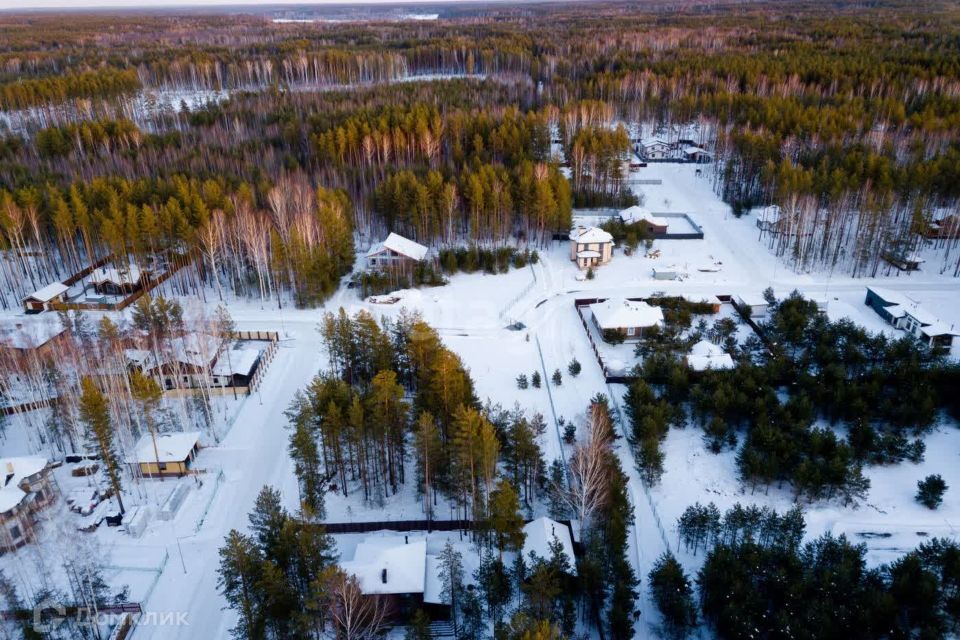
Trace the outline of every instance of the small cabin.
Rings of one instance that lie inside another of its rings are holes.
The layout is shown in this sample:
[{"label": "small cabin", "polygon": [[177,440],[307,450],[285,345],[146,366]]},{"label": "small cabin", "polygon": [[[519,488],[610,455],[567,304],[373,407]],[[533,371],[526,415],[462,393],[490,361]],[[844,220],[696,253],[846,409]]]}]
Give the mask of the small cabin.
[{"label": "small cabin", "polygon": [[200,431],[157,434],[155,437],[148,433],[139,439],[132,456],[127,459],[127,463],[133,467],[144,477],[180,477],[189,474],[199,448]]},{"label": "small cabin", "polygon": [[66,296],[69,288],[61,282],[58,282],[49,284],[27,296],[23,300],[24,309],[26,313],[39,313],[51,309],[52,305],[66,302]]}]

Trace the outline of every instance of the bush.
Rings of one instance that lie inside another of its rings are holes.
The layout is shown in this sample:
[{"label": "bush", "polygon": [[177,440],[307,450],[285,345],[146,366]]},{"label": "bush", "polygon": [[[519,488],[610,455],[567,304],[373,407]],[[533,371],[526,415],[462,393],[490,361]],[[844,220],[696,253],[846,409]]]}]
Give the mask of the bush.
[{"label": "bush", "polygon": [[573,377],[578,376],[581,371],[581,365],[577,359],[573,358],[569,364],[567,369],[569,374]]},{"label": "bush", "polygon": [[521,374],[516,378],[517,385],[519,389],[528,389],[528,380],[526,374]]},{"label": "bush", "polygon": [[916,500],[925,506],[930,509],[935,509],[940,506],[943,500],[943,495],[948,487],[945,482],[939,474],[927,476],[924,480],[918,482],[918,488]]},{"label": "bush", "polygon": [[604,329],[602,335],[604,341],[610,344],[616,345],[624,343],[626,339],[626,331],[619,329]]}]

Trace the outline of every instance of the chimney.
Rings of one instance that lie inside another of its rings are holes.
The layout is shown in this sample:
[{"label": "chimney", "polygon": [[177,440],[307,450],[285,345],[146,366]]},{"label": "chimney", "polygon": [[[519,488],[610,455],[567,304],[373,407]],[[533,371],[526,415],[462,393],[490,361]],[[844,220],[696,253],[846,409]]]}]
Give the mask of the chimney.
[{"label": "chimney", "polygon": [[382,583],[385,584],[387,583],[387,570],[388,569],[384,568],[381,575]]},{"label": "chimney", "polygon": [[8,474],[14,474],[15,472],[14,465],[12,461],[8,461],[6,464],[6,470]]},{"label": "chimney", "polygon": [[405,544],[409,544],[408,535],[405,535]]}]

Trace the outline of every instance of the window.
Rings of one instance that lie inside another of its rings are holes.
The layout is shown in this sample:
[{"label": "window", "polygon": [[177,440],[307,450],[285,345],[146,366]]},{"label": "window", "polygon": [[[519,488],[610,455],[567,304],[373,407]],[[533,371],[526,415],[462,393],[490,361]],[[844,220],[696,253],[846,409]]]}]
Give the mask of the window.
[{"label": "window", "polygon": [[20,538],[21,536],[21,532],[19,526],[15,525],[11,527],[10,532],[11,537],[15,540]]},{"label": "window", "polygon": [[161,462],[158,465],[159,471],[163,472],[167,470],[167,463]]},{"label": "window", "polygon": [[631,337],[636,335],[636,328],[634,327],[628,327],[627,330],[627,336]]}]

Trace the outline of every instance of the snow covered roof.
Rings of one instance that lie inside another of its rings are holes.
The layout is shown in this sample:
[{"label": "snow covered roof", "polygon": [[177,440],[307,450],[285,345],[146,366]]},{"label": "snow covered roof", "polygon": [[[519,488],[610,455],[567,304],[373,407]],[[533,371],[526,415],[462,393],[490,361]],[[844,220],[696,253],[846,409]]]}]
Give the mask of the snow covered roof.
[{"label": "snow covered roof", "polygon": [[232,375],[249,375],[264,349],[258,346],[259,345],[239,342],[228,352],[226,351],[220,355],[212,371],[213,375],[227,376]]},{"label": "snow covered roof", "polygon": [[115,267],[103,268],[96,268],[90,275],[91,282],[100,284],[109,283],[119,286],[127,286],[136,284],[140,281],[141,275],[140,268],[136,265],[129,265],[121,269]]},{"label": "snow covered roof", "polygon": [[587,250],[577,252],[577,258],[601,258],[601,253],[597,251]]},{"label": "snow covered roof", "polygon": [[646,148],[657,146],[671,146],[668,142],[658,139],[654,139],[642,143],[641,147],[642,146]]},{"label": "snow covered roof", "polygon": [[938,319],[924,309],[916,302],[912,300],[905,295],[893,290],[877,287],[866,287],[885,302],[891,305],[885,307],[887,312],[894,318],[898,318],[909,315],[923,325],[933,325],[939,323]]},{"label": "snow covered roof", "polygon": [[146,434],[138,441],[133,455],[127,458],[127,462],[131,464],[140,463],[154,463],[158,461],[162,463],[173,462],[181,462],[186,460],[192,450],[198,443],[201,435],[199,431],[158,434],[156,438],[156,452],[154,448],[154,442],[150,434]]},{"label": "snow covered roof", "polygon": [[48,302],[57,297],[67,292],[69,287],[60,282],[55,282],[42,287],[25,298],[25,300],[35,300],[41,302]]},{"label": "snow covered roof", "polygon": [[767,307],[769,304],[762,294],[752,292],[750,293],[742,294],[738,295],[738,301],[743,305],[751,307]]},{"label": "snow covered roof", "polygon": [[668,226],[671,220],[654,215],[648,210],[638,205],[635,205],[621,211],[619,215],[623,222],[629,224],[644,221],[657,226]]},{"label": "snow covered roof", "polygon": [[[184,336],[173,338],[170,342],[169,349],[165,349],[160,355],[160,364],[166,364],[177,362],[201,368],[211,366],[220,350],[222,342],[219,337],[204,333],[191,333]],[[128,358],[134,363],[140,366],[145,370],[150,370],[158,366],[155,355],[151,350],[131,349],[125,352]]]},{"label": "snow covered roof", "polygon": [[24,350],[38,348],[66,331],[59,319],[54,317],[32,320],[23,319],[16,322],[4,322],[0,327],[0,343],[11,348]]},{"label": "snow covered roof", "polygon": [[729,369],[733,368],[734,364],[731,356],[720,347],[707,340],[702,340],[691,347],[690,353],[686,356],[686,360],[689,367],[695,371],[703,371],[709,369]]},{"label": "snow covered roof", "polygon": [[0,473],[2,473],[2,487],[0,487],[0,513],[5,513],[19,505],[28,494],[19,486],[23,480],[43,471],[48,463],[47,459],[36,456],[17,457],[0,458]]},{"label": "snow covered roof", "polygon": [[340,566],[344,571],[357,577],[363,594],[391,594],[424,593],[426,570],[426,538],[416,538],[412,536],[390,535],[369,537],[357,545],[352,561],[341,561]]},{"label": "snow covered roof", "polygon": [[615,329],[631,327],[649,327],[662,324],[663,320],[663,313],[661,308],[652,306],[643,301],[633,301],[622,298],[613,298],[590,305],[590,309],[600,329]]},{"label": "snow covered roof", "polygon": [[571,575],[576,575],[576,566],[572,543],[568,527],[547,517],[540,517],[524,526],[525,539],[522,551],[524,558],[528,558],[531,551],[547,561],[551,556],[550,544],[556,539],[560,542],[563,552],[567,556],[570,566]]},{"label": "snow covered roof", "polygon": [[709,154],[706,150],[698,146],[691,145],[687,145],[682,148],[682,152],[687,155],[699,154]]},{"label": "snow covered roof", "polygon": [[579,227],[571,231],[570,236],[570,240],[583,244],[593,244],[598,243],[600,244],[613,242],[613,238],[611,234],[597,227],[591,227],[587,228]]},{"label": "snow covered roof", "polygon": [[391,232],[384,241],[376,244],[367,252],[367,258],[383,252],[385,250],[389,250],[417,261],[423,260],[429,251],[427,247],[407,238],[395,233]]}]

